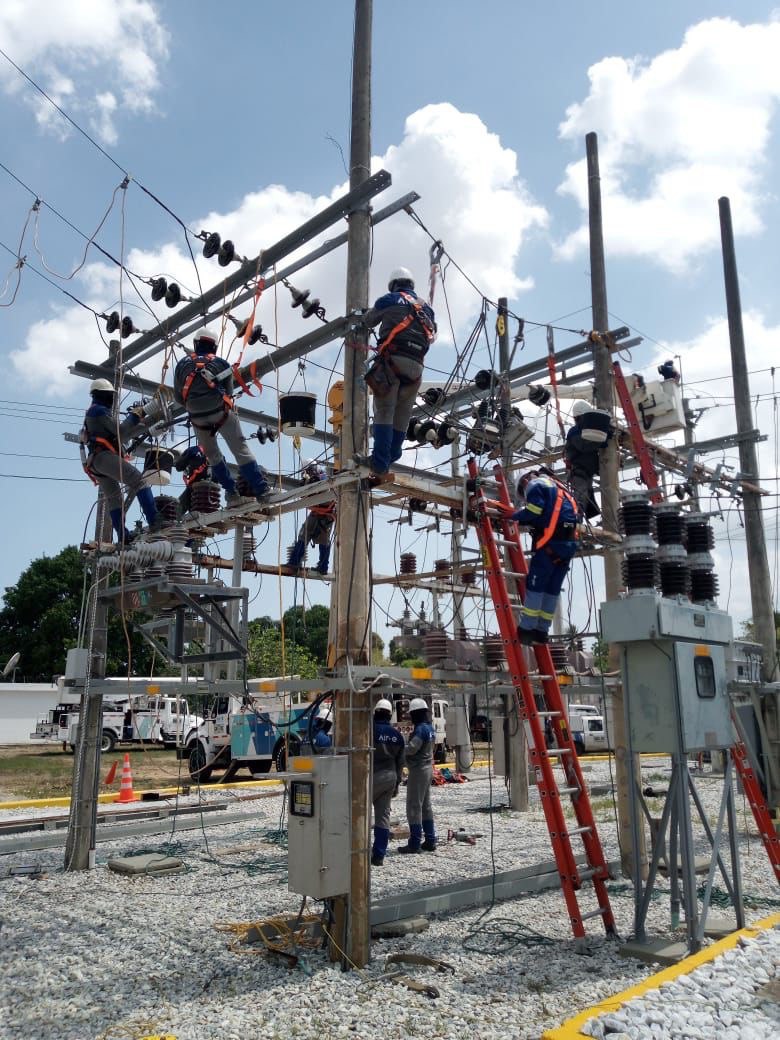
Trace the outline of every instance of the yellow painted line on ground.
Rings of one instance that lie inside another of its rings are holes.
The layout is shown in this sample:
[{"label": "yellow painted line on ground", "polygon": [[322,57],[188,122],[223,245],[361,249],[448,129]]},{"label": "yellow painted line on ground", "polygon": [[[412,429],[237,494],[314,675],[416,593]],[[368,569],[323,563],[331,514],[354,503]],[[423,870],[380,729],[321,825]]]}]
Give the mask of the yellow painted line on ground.
[{"label": "yellow painted line on ground", "polygon": [[742,937],[754,938],[763,931],[780,926],[780,913],[775,913],[749,926],[732,933],[723,939],[687,958],[651,976],[637,985],[599,1003],[553,1029],[545,1031],[542,1036],[542,1040],[590,1040],[587,1034],[581,1033],[579,1028],[595,1017],[615,1012],[630,1000],[658,987],[665,982],[674,980],[715,959],[724,952],[735,947]]},{"label": "yellow painted line on ground", "polygon": [[[70,797],[63,796],[37,799],[29,799],[0,802],[0,811],[7,809],[57,807],[70,807]],[[281,780],[269,779],[269,780],[234,782],[215,785],[205,785],[201,787],[201,792],[212,792],[229,789],[266,787],[281,784]],[[162,795],[174,795],[183,793],[180,787],[140,789],[135,790],[137,801],[141,802],[140,795],[149,792],[153,792]],[[108,792],[98,795],[98,801],[104,804],[117,803],[118,793]],[[196,785],[191,785],[190,794],[197,794],[197,789]]]}]

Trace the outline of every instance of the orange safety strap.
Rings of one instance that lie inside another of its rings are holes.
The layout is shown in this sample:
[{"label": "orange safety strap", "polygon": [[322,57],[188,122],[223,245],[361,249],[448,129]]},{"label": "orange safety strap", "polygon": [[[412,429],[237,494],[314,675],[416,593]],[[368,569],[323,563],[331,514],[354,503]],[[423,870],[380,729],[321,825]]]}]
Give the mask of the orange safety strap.
[{"label": "orange safety strap", "polygon": [[549,377],[553,392],[555,403],[557,421],[561,435],[565,439],[566,435],[561,413],[559,396],[558,393],[553,333],[552,327],[547,326],[547,340],[548,354],[547,361]]},{"label": "orange safety strap", "polygon": [[257,281],[256,290],[251,314],[247,322],[243,337],[241,351],[233,367],[235,372],[240,365],[251,334],[254,327],[256,311],[260,298],[265,287],[265,283],[264,278],[259,277]]},{"label": "orange safety strap", "polygon": [[[241,388],[248,396],[254,396],[239,367],[240,357],[232,367],[234,377]],[[262,384],[256,374],[257,360],[253,360],[247,367],[247,373],[253,386],[257,388],[260,393],[263,389]]]},{"label": "orange safety strap", "polygon": [[[539,538],[535,541],[534,546],[537,549],[541,548],[551,540],[556,529],[564,500],[568,500],[574,509],[576,519],[578,508],[572,496],[559,485],[556,485],[556,500],[550,518],[547,525]],[[575,521],[574,536],[574,540],[578,539],[578,534]]]},{"label": "orange safety strap", "polygon": [[309,511],[315,515],[335,518],[336,510],[336,503],[335,502],[312,506]]},{"label": "orange safety strap", "polygon": [[189,475],[184,477],[185,486],[189,487],[193,483],[208,469],[208,462],[204,461],[194,470]]},{"label": "orange safety strap", "polygon": [[[208,361],[217,356],[213,354],[201,355],[190,354],[189,356],[195,367],[188,375],[185,380],[182,390],[182,399],[185,406],[193,382],[197,375],[200,374],[209,388],[219,390],[218,385],[213,381],[209,381],[203,372],[204,368]],[[221,393],[223,401],[227,410],[234,409],[234,402],[232,398],[229,394]]]}]

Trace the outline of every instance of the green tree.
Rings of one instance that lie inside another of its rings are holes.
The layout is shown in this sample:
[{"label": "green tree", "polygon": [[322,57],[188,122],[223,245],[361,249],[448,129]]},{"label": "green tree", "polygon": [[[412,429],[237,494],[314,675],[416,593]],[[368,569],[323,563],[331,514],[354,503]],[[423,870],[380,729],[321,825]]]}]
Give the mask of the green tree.
[{"label": "green tree", "polygon": [[248,646],[248,674],[249,678],[289,675],[298,675],[304,678],[315,678],[318,673],[318,664],[306,647],[285,636],[283,653],[282,631],[274,627],[263,627],[253,620],[249,625]]},{"label": "green tree", "polygon": [[321,665],[327,664],[328,640],[330,610],[322,605],[314,605],[306,611],[301,605],[290,608],[284,613],[283,618],[285,636],[306,648],[313,659]]},{"label": "green tree", "polygon": [[[26,681],[46,682],[65,671],[66,651],[77,645],[84,584],[85,559],[75,546],[68,546],[55,556],[37,558],[21,574],[16,584],[6,588],[0,613],[0,659],[5,660],[17,651],[21,654],[19,672]],[[128,621],[129,647],[121,615],[111,609],[109,616],[106,673],[110,675],[127,675],[129,666],[132,675],[149,675],[155,654]],[[163,671],[159,658],[154,672],[161,675]]]},{"label": "green tree", "polygon": [[[742,638],[748,641],[757,642],[754,624],[752,618],[742,621]],[[780,646],[780,612],[774,612],[774,618],[777,642]]]},{"label": "green tree", "polygon": [[604,673],[609,670],[609,644],[599,636],[594,641],[592,646],[593,660],[593,665],[599,672]]}]

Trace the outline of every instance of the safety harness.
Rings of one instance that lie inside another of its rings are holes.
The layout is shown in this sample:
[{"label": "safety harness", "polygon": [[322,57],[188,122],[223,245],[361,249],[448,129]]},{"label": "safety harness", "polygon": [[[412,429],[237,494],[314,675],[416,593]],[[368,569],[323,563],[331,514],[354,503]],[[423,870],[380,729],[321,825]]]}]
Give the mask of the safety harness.
[{"label": "safety harness", "polygon": [[[116,455],[120,454],[116,445],[106,438],[98,435],[94,435],[89,431],[85,422],[79,434],[79,442],[82,467],[93,483],[97,486],[98,481],[91,467],[91,460],[94,455],[103,450],[107,450]],[[123,455],[124,460],[129,462],[129,456]]]},{"label": "safety harness", "polygon": [[209,465],[208,460],[204,459],[201,463],[190,472],[184,476],[184,482],[186,487],[190,487],[194,483],[207,471]]},{"label": "safety harness", "polygon": [[200,425],[193,421],[192,425],[197,429],[205,430],[215,435],[225,422],[234,406],[233,398],[228,394],[223,392],[216,381],[209,375],[207,367],[217,356],[214,352],[203,355],[192,353],[186,355],[192,363],[193,367],[186,377],[181,392],[182,400],[186,408],[187,400],[195,379],[198,375],[203,379],[209,389],[215,391],[221,396],[224,410],[223,416],[217,422],[206,425]]},{"label": "safety harness", "polygon": [[[556,483],[556,497],[549,521],[540,535],[533,543],[536,550],[544,548],[555,535],[564,501],[568,501],[572,507],[576,518],[578,511],[578,507],[574,499],[561,485]],[[579,537],[575,520],[572,529],[571,539],[576,541]]]},{"label": "safety harness", "polygon": [[412,353],[411,346],[406,346],[410,356],[418,356],[421,361],[435,337],[435,326],[426,312],[424,302],[407,293],[402,291],[398,294],[410,308],[409,313],[396,324],[379,344],[378,351],[380,355],[385,353],[396,338],[406,330],[416,320],[422,329],[426,339],[426,346]]},{"label": "safety harness", "polygon": [[336,513],[336,501],[314,505],[309,508],[309,512],[314,515],[332,519],[335,519]]}]

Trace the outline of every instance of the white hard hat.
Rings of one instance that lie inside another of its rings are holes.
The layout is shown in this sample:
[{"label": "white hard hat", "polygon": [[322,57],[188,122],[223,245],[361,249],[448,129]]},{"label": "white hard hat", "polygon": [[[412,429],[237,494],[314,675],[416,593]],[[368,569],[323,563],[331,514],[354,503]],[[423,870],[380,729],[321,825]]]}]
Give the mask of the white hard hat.
[{"label": "white hard hat", "polygon": [[391,271],[388,282],[388,290],[392,291],[393,284],[398,281],[405,281],[411,283],[411,287],[414,288],[414,279],[412,274],[406,267],[398,267]]},{"label": "white hard hat", "polygon": [[576,418],[586,413],[594,410],[593,406],[584,400],[576,400],[572,406],[571,413],[572,417]]},{"label": "white hard hat", "polygon": [[386,711],[392,713],[392,705],[390,701],[386,698],[382,698],[376,703],[375,708],[375,712],[380,711]]},{"label": "white hard hat", "polygon": [[409,709],[410,713],[421,710],[428,711],[428,706],[425,700],[421,698],[415,698],[410,702]]},{"label": "white hard hat", "polygon": [[198,342],[199,340],[204,339],[208,340],[216,344],[219,341],[217,336],[210,328],[206,327],[193,334],[193,344]]},{"label": "white hard hat", "polygon": [[99,392],[107,392],[114,393],[115,389],[112,383],[108,380],[104,378],[99,378],[92,381],[90,385],[90,393]]},{"label": "white hard hat", "polygon": [[332,709],[330,705],[324,705],[319,708],[316,718],[326,720],[331,720],[332,716]]}]

